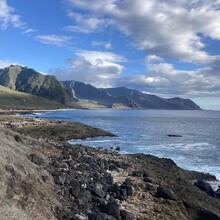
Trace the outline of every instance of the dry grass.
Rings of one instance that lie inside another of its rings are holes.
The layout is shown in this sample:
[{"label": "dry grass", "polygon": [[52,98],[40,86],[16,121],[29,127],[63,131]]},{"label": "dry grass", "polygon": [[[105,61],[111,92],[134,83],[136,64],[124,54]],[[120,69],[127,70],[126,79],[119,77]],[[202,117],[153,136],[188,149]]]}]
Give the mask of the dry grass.
[{"label": "dry grass", "polygon": [[64,108],[67,106],[57,102],[51,101],[47,99],[45,99],[41,97],[32,95],[27,93],[19,92],[13,90],[2,86],[0,86],[0,108],[5,109],[49,109]]}]

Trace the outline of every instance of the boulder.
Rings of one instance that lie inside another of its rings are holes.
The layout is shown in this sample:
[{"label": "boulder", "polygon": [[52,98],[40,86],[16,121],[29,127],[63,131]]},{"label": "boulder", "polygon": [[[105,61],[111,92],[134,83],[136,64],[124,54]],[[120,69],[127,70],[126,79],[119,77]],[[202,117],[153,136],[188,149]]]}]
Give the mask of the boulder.
[{"label": "boulder", "polygon": [[54,177],[54,179],[55,183],[60,185],[64,185],[64,184],[66,180],[66,175],[63,173],[62,173],[59,175]]},{"label": "boulder", "polygon": [[53,166],[61,169],[68,169],[69,167],[67,163],[61,162],[57,160],[53,162]]},{"label": "boulder", "polygon": [[108,215],[110,215],[117,219],[121,218],[120,217],[120,213],[119,206],[116,201],[112,201],[108,203],[102,208],[101,209],[100,211],[107,214]]},{"label": "boulder", "polygon": [[130,182],[126,181],[119,187],[123,190],[123,189],[126,190],[126,194],[127,196],[131,196],[133,193],[133,188]]},{"label": "boulder", "polygon": [[70,192],[76,199],[78,197],[80,190],[80,185],[79,181],[78,181],[74,179],[69,183],[71,184],[69,184],[71,188],[70,187]]},{"label": "boulder", "polygon": [[153,183],[153,180],[149,177],[144,177],[143,180],[144,182],[149,183]]},{"label": "boulder", "polygon": [[95,187],[91,189],[91,193],[96,196],[100,198],[103,198],[105,195],[105,193],[102,189]]},{"label": "boulder", "polygon": [[215,194],[210,184],[206,182],[206,181],[202,179],[199,179],[193,184],[201,190],[208,194],[210,196],[215,197]]},{"label": "boulder", "polygon": [[120,147],[116,147],[115,149],[116,151],[120,151],[122,149]]},{"label": "boulder", "polygon": [[216,198],[220,199],[220,185],[217,190],[216,189],[215,194]]},{"label": "boulder", "polygon": [[120,210],[120,215],[122,220],[135,220],[135,218],[133,214],[132,213],[127,211],[128,210]]},{"label": "boulder", "polygon": [[38,165],[44,165],[45,164],[45,160],[41,157],[38,155],[34,153],[32,154],[31,155],[30,153],[29,158],[31,161],[32,162]]},{"label": "boulder", "polygon": [[16,142],[18,142],[22,143],[22,140],[20,136],[19,135],[15,135],[14,138]]},{"label": "boulder", "polygon": [[107,215],[104,213],[98,213],[94,219],[97,220],[108,220],[108,215]]},{"label": "boulder", "polygon": [[140,171],[133,171],[131,174],[131,176],[138,177],[143,177],[143,173]]},{"label": "boulder", "polygon": [[157,191],[156,195],[158,198],[162,198],[172,200],[176,200],[175,196],[174,195],[174,194],[171,189],[163,187],[157,187]]}]

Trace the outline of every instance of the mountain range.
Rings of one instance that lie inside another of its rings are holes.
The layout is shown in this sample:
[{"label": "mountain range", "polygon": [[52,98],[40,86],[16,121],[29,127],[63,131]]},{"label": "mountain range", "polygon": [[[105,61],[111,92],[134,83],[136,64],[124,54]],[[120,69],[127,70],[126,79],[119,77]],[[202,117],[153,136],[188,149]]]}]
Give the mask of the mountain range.
[{"label": "mountain range", "polygon": [[188,110],[200,110],[200,107],[190,99],[185,99],[177,97],[167,99],[159,97],[155,95],[147,94],[137,90],[129,89],[124,87],[114,88],[97,88],[89,84],[75,81],[74,80],[61,82],[55,76],[42,74],[31,68],[18,65],[12,65],[0,70],[0,85],[14,91],[26,93],[46,99],[54,102],[63,104],[67,107],[82,108],[99,107],[110,108],[118,108],[141,109],[165,109]]},{"label": "mountain range", "polygon": [[74,81],[64,81],[63,83],[69,90],[73,96],[75,101],[81,102],[84,100],[88,100],[96,102],[99,105],[105,106],[109,108],[121,108],[144,109],[166,109],[189,110],[200,110],[201,108],[190,99],[185,99],[177,97],[167,99],[156,96],[157,95],[146,94],[140,91],[126,88],[125,87],[113,88],[107,88],[105,89],[101,88],[97,88],[91,85],[80,82]]}]

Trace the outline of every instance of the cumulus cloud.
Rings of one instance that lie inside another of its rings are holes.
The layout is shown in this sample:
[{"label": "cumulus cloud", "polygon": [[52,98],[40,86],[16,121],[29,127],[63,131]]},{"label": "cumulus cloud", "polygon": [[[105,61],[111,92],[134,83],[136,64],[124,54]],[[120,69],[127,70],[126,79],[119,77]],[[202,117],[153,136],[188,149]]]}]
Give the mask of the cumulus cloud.
[{"label": "cumulus cloud", "polygon": [[[203,39],[220,40],[220,4],[219,0],[194,0],[190,1],[186,0],[160,0],[156,1],[146,0],[108,0],[104,1],[100,0],[67,0],[69,7],[69,12],[80,11],[80,19],[91,17],[103,21],[99,28],[104,28],[110,25],[117,29],[132,40],[132,45],[146,53],[146,74],[129,76],[118,75],[111,80],[111,86],[126,86],[154,93],[170,95],[189,95],[194,96],[211,95],[216,96],[220,95],[220,81],[219,77],[220,67],[220,56],[211,54],[206,49],[206,41]],[[200,68],[191,71],[187,70],[176,69],[175,66],[165,62],[169,58],[176,60],[179,62],[188,62],[200,66]],[[78,22],[77,27],[84,26]],[[102,82],[106,81],[102,78]],[[93,72],[93,69],[88,70]],[[86,62],[88,60],[84,57]]]},{"label": "cumulus cloud", "polygon": [[163,62],[163,58],[160,57],[156,55],[148,55],[146,58],[146,62],[149,63],[162,62]]},{"label": "cumulus cloud", "polygon": [[88,1],[90,0],[68,0],[69,5],[74,11],[74,8],[79,8],[86,13],[81,13],[81,19],[85,16],[95,16],[101,20],[108,17],[108,23],[115,26],[126,35],[132,38],[134,45],[138,48],[147,52],[148,53],[163,57],[173,57],[182,61],[200,64],[205,64],[210,59],[210,55],[205,50],[205,45],[203,41],[203,36],[209,37],[213,39],[220,40],[220,24],[219,1],[215,0],[208,1],[192,0],[194,1],[182,0],[170,0],[166,1],[158,0],[159,1],[141,0],[137,1],[129,0],[124,1],[118,0],[108,0],[104,2],[100,0]]},{"label": "cumulus cloud", "polygon": [[66,46],[70,44],[70,41],[72,38],[68,36],[56,35],[38,35],[37,37],[36,35],[36,40],[38,40],[40,42],[44,44],[48,44],[57,46],[58,47]]},{"label": "cumulus cloud", "polygon": [[23,23],[20,16],[14,13],[14,8],[13,8],[8,5],[6,0],[0,0],[0,21],[1,29],[5,29],[11,24],[16,28],[21,27],[25,25],[25,23]]},{"label": "cumulus cloud", "polygon": [[176,68],[173,65],[168,63],[157,63],[155,64],[149,64],[147,68],[147,74],[145,75],[131,76],[118,78],[114,83],[117,86],[121,85],[141,90],[145,92],[155,93],[161,95],[171,96],[175,95],[190,96],[192,97],[197,96],[202,96],[207,95],[216,97],[220,95],[220,79],[218,75],[212,74],[207,74],[207,72],[211,73],[214,71],[211,67],[206,68],[202,68],[195,70],[190,71],[174,69]]},{"label": "cumulus cloud", "polygon": [[76,52],[76,58],[68,60],[70,67],[61,69],[51,70],[50,73],[56,75],[59,79],[64,80],[73,80],[82,81],[86,83],[92,84],[98,87],[107,87],[111,85],[114,78],[117,78],[122,72],[124,68],[121,63],[125,62],[124,57],[113,53],[107,52],[89,51],[80,50]]}]

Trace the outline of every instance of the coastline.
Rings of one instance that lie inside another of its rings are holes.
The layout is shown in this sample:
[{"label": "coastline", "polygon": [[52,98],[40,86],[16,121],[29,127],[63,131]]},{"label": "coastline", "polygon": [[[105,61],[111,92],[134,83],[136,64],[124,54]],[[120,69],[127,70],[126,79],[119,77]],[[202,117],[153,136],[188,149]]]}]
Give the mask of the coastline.
[{"label": "coastline", "polygon": [[[92,219],[100,218],[103,219],[127,219],[123,216],[131,217],[128,219],[199,219],[199,216],[206,215],[208,219],[220,219],[220,200],[212,197],[192,184],[198,179],[211,180],[215,180],[214,176],[197,172],[184,170],[180,168],[170,159],[157,158],[151,155],[136,154],[132,155],[122,155],[115,152],[108,152],[80,145],[71,145],[66,142],[72,136],[73,139],[77,129],[78,134],[75,138],[80,138],[91,137],[110,134],[98,129],[76,123],[67,124],[61,121],[45,120],[37,118],[30,119],[20,116],[11,116],[1,116],[0,127],[4,137],[2,140],[6,145],[0,147],[3,149],[8,145],[15,142],[15,149],[11,148],[10,151],[18,151],[17,146],[21,149],[25,149],[23,153],[19,151],[23,160],[18,162],[13,152],[9,157],[13,162],[8,169],[9,162],[5,161],[6,172],[12,173],[5,180],[4,184],[6,187],[6,199],[21,212],[25,212],[25,215],[42,215],[41,219],[59,219],[71,219],[67,216],[75,216],[75,219]],[[25,166],[25,173],[19,167],[25,164],[28,164],[33,169],[30,173]],[[42,187],[48,188],[48,192],[43,199],[38,197],[43,191]],[[19,204],[24,198],[28,199],[29,203],[25,203],[21,208]],[[71,134],[57,138],[56,132]],[[28,184],[30,189],[22,191],[22,187],[27,187]],[[57,131],[52,129],[56,123]],[[10,183],[10,178],[12,178],[15,184]],[[35,194],[31,189],[34,189],[39,193]],[[42,133],[40,128],[46,128]],[[2,210],[5,207],[3,202]],[[36,176],[39,172],[42,174]],[[72,125],[72,129],[68,128]],[[40,199],[42,200],[43,208]]]}]

